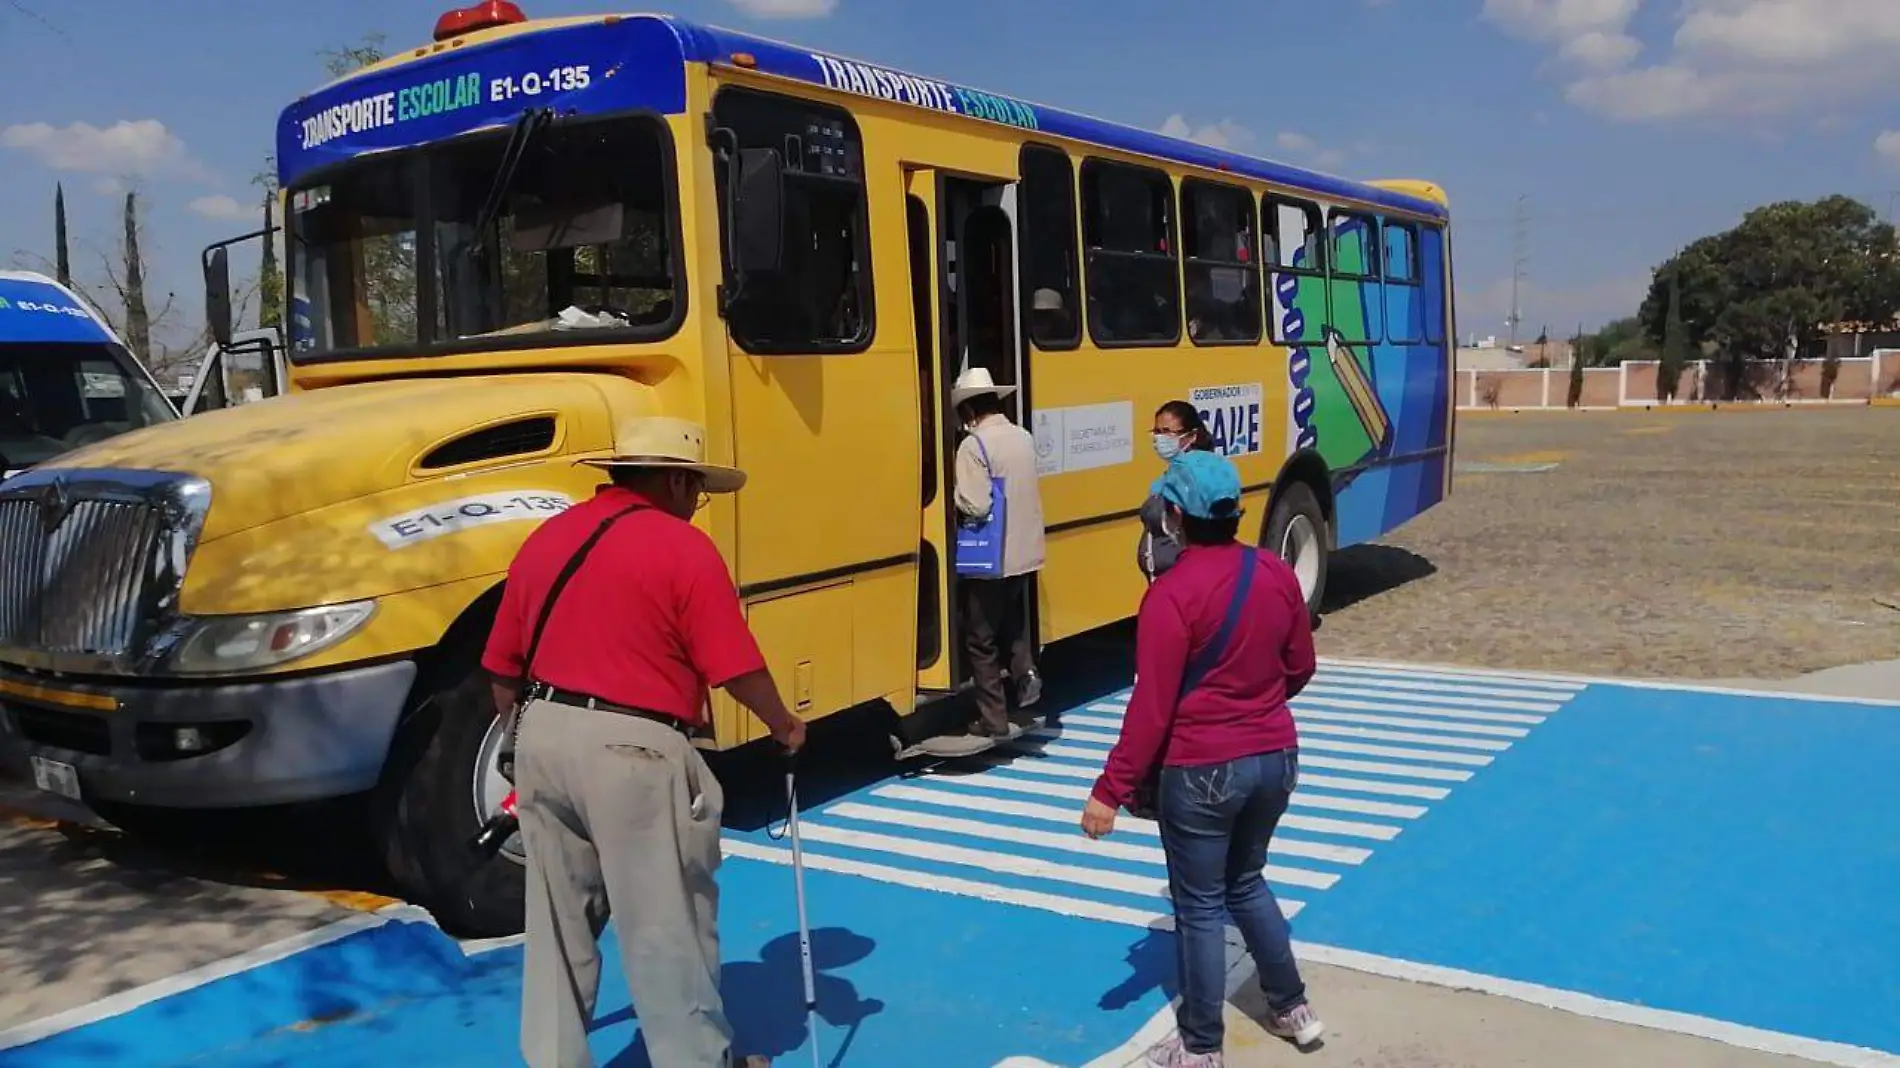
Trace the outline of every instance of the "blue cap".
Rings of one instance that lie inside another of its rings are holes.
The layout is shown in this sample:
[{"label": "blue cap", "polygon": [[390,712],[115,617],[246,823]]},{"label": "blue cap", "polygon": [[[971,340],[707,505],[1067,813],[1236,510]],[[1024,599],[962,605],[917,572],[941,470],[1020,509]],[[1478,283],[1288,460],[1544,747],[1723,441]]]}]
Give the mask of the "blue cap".
[{"label": "blue cap", "polygon": [[1187,515],[1203,519],[1221,519],[1239,516],[1242,512],[1239,506],[1242,486],[1236,467],[1228,460],[1212,452],[1193,450],[1178,455],[1155,484],[1153,491]]}]

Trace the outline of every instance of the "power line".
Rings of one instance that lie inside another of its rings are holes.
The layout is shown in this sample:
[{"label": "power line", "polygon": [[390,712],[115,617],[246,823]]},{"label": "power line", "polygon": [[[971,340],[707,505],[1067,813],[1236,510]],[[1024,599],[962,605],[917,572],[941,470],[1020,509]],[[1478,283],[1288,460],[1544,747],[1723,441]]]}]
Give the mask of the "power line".
[{"label": "power line", "polygon": [[1510,345],[1515,347],[1517,339],[1517,330],[1522,320],[1520,298],[1523,285],[1527,278],[1529,261],[1529,227],[1530,219],[1527,205],[1528,193],[1517,197],[1513,220],[1512,238],[1513,256],[1511,308],[1507,322]]}]

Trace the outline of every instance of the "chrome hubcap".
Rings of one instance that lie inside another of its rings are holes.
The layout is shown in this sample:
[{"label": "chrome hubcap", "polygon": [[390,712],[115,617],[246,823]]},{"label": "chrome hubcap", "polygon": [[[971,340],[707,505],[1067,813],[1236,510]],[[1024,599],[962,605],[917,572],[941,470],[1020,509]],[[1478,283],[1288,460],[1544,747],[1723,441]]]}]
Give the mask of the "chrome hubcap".
[{"label": "chrome hubcap", "polygon": [[[478,823],[483,823],[501,813],[501,804],[512,788],[500,771],[499,756],[505,735],[503,721],[497,717],[491,722],[477,755],[473,780],[472,801]],[[518,831],[503,843],[498,855],[515,863],[525,865],[525,851]]]},{"label": "chrome hubcap", "polygon": [[1319,580],[1321,557],[1321,548],[1318,530],[1307,516],[1295,515],[1287,525],[1279,551],[1282,558],[1294,571],[1300,583],[1303,596],[1310,601]]}]

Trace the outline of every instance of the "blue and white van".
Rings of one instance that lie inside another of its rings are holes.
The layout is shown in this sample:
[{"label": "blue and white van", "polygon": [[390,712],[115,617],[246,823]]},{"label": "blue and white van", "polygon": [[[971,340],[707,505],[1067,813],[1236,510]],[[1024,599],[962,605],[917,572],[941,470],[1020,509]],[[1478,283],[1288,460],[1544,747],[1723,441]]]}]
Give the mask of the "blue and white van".
[{"label": "blue and white van", "polygon": [[50,277],[30,272],[0,271],[0,480],[69,451],[126,431],[178,419],[178,411],[109,325],[85,300]]}]

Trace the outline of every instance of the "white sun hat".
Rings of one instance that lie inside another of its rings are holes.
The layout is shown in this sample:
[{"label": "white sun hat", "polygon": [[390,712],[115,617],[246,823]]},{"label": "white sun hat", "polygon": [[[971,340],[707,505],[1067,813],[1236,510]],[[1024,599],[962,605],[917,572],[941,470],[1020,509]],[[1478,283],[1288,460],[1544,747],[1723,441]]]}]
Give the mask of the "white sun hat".
[{"label": "white sun hat", "polygon": [[733,493],[745,486],[747,476],[740,469],[706,462],[705,429],[700,424],[672,417],[638,416],[624,419],[615,427],[614,454],[604,458],[584,460],[584,464],[601,468],[638,467],[691,471],[705,476],[705,491],[712,493]]}]

